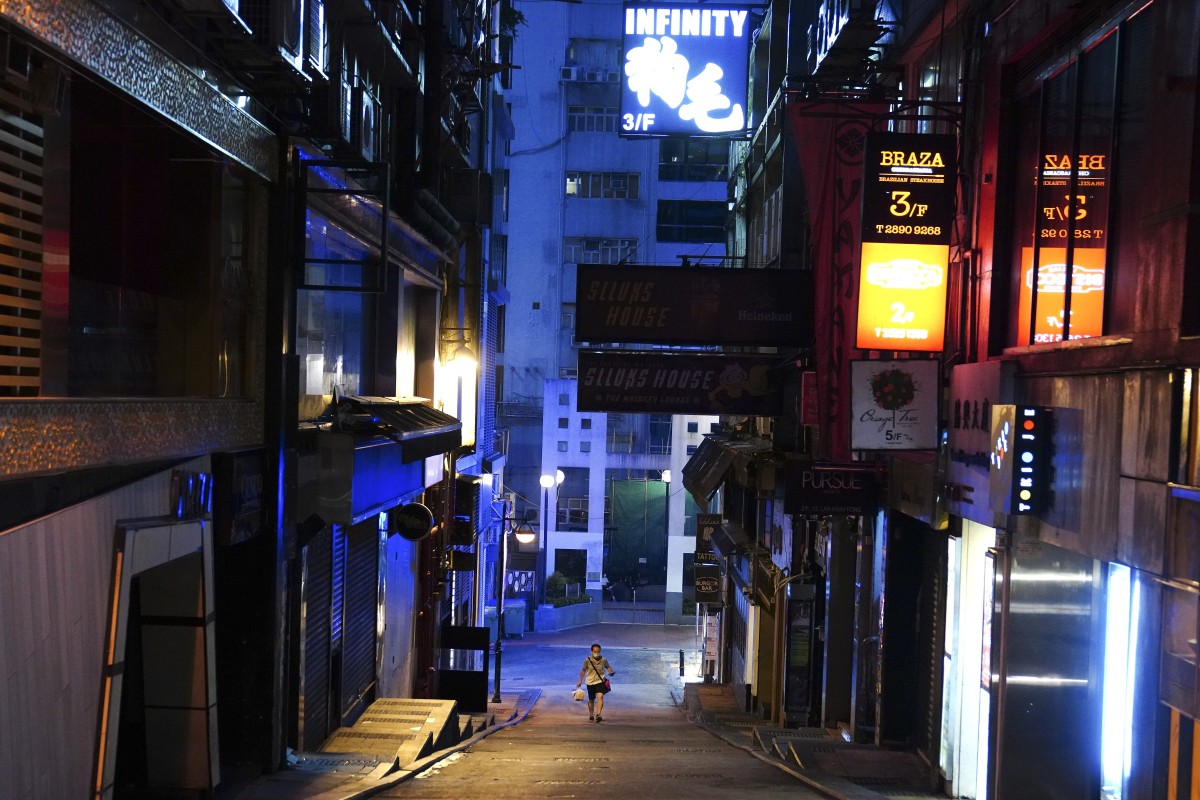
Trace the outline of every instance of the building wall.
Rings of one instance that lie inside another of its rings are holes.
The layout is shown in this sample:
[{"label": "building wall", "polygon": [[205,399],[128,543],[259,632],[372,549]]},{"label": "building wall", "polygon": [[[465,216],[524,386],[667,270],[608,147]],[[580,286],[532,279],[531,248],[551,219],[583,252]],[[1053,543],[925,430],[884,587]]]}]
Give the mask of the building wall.
[{"label": "building wall", "polygon": [[[619,83],[606,79],[595,82],[562,79],[562,67],[589,59],[568,53],[571,39],[620,40],[622,20],[620,3],[610,0],[600,3],[535,5],[526,14],[529,23],[517,29],[513,60],[521,66],[510,94],[515,135],[510,150],[509,279],[510,301],[506,309],[505,347],[502,357],[501,421],[512,432],[505,482],[522,497],[538,497],[537,477],[554,463],[539,460],[558,415],[545,414],[546,435],[534,422],[538,409],[554,407],[557,398],[544,394],[548,383],[574,374],[576,349],[573,340],[576,257],[564,250],[565,238],[634,241],[626,259],[632,263],[680,264],[682,256],[722,257],[725,243],[661,243],[655,238],[658,200],[726,200],[725,181],[659,181],[659,143],[654,140],[623,139],[611,131],[568,130],[568,106],[616,108]],[[638,199],[593,199],[566,196],[567,171],[637,173],[639,177]],[[608,70],[619,71],[619,56],[614,54]]]},{"label": "building wall", "polygon": [[[18,800],[48,797],[80,797],[93,795],[95,786],[101,704],[104,694],[113,594],[118,521],[166,515],[170,507],[171,472],[163,472],[22,526],[0,532],[0,676],[0,704],[5,710],[5,722],[0,728],[0,769],[5,775],[5,796]],[[207,471],[206,459],[187,463],[189,469]]]}]

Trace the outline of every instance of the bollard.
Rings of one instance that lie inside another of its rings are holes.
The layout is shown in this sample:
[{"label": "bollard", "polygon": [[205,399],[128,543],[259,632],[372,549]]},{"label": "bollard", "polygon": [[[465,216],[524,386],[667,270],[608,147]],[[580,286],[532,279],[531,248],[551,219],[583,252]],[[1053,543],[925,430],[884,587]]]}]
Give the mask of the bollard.
[{"label": "bollard", "polygon": [[680,648],[679,653],[679,676],[683,677],[685,673],[684,656],[684,650]]}]

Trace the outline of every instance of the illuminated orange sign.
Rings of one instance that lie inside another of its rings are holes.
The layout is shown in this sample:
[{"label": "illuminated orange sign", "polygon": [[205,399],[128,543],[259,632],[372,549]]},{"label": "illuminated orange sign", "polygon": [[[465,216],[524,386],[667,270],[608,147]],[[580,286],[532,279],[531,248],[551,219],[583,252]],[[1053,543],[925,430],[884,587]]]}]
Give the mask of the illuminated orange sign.
[{"label": "illuminated orange sign", "polygon": [[[1103,331],[1105,276],[1105,250],[1098,248],[1076,248],[1073,252],[1074,266],[1071,279],[1070,339],[1087,338],[1100,335]],[[1066,248],[1042,247],[1039,252],[1037,301],[1034,344],[1061,342],[1065,318],[1065,289],[1067,282]],[[1033,247],[1022,248],[1022,265],[1018,313],[1018,320],[1027,321],[1032,311],[1033,285]],[[1024,321],[1018,332],[1018,344],[1029,345],[1029,327]]]},{"label": "illuminated orange sign", "polygon": [[856,345],[859,349],[937,352],[943,350],[949,249],[954,218],[956,139],[951,135],[880,133],[869,136],[864,157],[863,213]]},{"label": "illuminated orange sign", "polygon": [[947,284],[946,280],[948,248],[943,245],[928,245],[863,242],[862,249],[856,346],[861,349],[939,351],[943,348]]}]

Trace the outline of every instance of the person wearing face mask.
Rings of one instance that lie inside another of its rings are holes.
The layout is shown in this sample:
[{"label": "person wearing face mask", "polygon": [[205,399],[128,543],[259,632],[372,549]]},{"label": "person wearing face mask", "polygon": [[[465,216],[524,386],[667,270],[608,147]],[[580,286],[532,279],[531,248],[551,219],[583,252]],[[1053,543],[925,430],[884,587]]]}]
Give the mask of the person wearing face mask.
[{"label": "person wearing face mask", "polygon": [[602,722],[602,714],[605,693],[609,691],[604,674],[607,670],[608,675],[615,675],[615,671],[601,652],[601,645],[595,642],[591,647],[591,655],[585,658],[576,687],[579,688],[586,680],[588,695],[589,720],[598,723]]}]

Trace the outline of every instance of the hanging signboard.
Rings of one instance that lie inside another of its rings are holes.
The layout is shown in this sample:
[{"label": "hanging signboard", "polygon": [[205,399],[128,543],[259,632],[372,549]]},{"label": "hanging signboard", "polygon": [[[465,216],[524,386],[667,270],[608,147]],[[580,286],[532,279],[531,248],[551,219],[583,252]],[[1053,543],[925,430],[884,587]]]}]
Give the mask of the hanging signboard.
[{"label": "hanging signboard", "polygon": [[858,450],[899,450],[934,449],[937,445],[940,386],[939,381],[939,361],[923,359],[896,361],[861,360],[851,362],[851,448]]},{"label": "hanging signboard", "polygon": [[578,342],[605,343],[795,346],[811,344],[813,332],[811,312],[811,272],[798,270],[651,266],[593,265],[580,264],[577,268],[577,311],[575,337]]},{"label": "hanging signboard", "polygon": [[879,510],[881,489],[876,467],[860,463],[819,463],[794,459],[786,461],[784,473],[785,482],[784,511],[789,514],[818,515],[869,515]]},{"label": "hanging signboard", "polygon": [[722,518],[720,514],[696,514],[697,531],[694,556],[694,564],[708,563],[715,564],[719,562],[719,558],[714,551],[712,540],[713,533],[722,523]]},{"label": "hanging signboard", "polygon": [[695,602],[712,605],[721,603],[721,578],[720,567],[716,564],[704,564],[696,563],[693,569],[693,576],[695,596]]},{"label": "hanging signboard", "polygon": [[578,356],[578,410],[635,413],[777,415],[782,413],[782,395],[771,379],[771,369],[779,361],[775,356],[673,353],[658,351],[579,351]]},{"label": "hanging signboard", "polygon": [[949,247],[955,212],[956,166],[956,138],[946,135],[882,133],[869,135],[864,166],[862,245],[860,261],[857,348],[868,349],[939,352],[944,345]]},{"label": "hanging signboard", "polygon": [[620,106],[620,134],[626,136],[707,135],[743,136],[747,128],[748,69],[753,20],[749,7],[700,4],[626,4],[624,18]]}]

